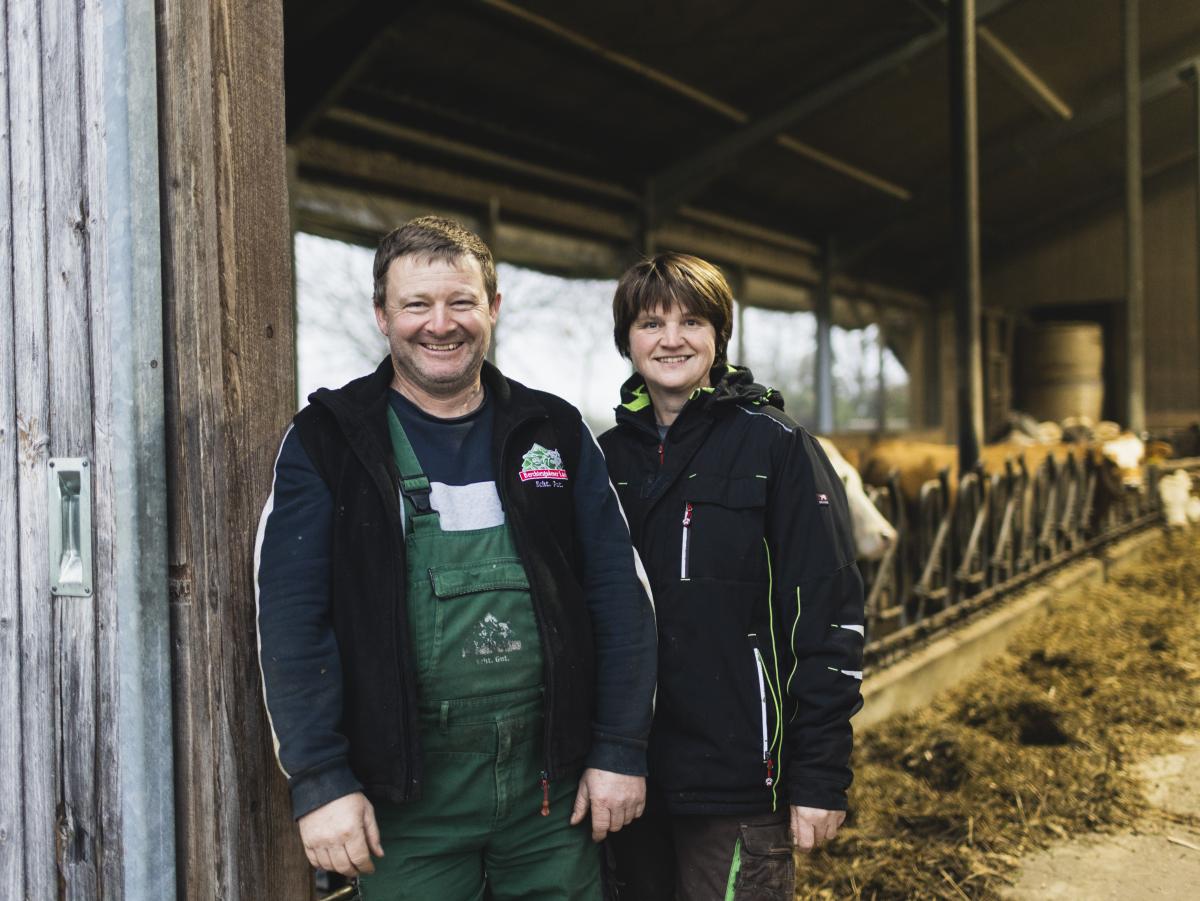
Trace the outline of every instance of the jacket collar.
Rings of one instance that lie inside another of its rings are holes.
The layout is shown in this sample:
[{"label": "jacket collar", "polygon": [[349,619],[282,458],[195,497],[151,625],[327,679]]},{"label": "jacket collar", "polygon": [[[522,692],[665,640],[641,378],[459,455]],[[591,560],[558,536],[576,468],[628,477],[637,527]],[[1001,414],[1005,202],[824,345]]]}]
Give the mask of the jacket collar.
[{"label": "jacket collar", "polygon": [[[703,418],[706,412],[714,416],[733,410],[737,406],[773,406],[783,409],[783,397],[777,390],[755,383],[753,375],[748,368],[725,363],[714,366],[709,377],[711,387],[695,389],[671,427],[672,438],[677,433],[691,430],[694,423]],[[659,438],[650,396],[643,377],[635,372],[621,387],[621,404],[615,408],[616,421]]]},{"label": "jacket collar", "polygon": [[[373,373],[356,379],[337,389],[320,388],[307,398],[312,403],[318,403],[330,409],[339,420],[350,438],[364,428],[378,438],[387,439],[386,424],[386,406],[394,372],[391,357],[386,356]],[[533,391],[518,383],[510,381],[491,362],[483,361],[481,379],[494,406],[498,426],[547,413]]]}]

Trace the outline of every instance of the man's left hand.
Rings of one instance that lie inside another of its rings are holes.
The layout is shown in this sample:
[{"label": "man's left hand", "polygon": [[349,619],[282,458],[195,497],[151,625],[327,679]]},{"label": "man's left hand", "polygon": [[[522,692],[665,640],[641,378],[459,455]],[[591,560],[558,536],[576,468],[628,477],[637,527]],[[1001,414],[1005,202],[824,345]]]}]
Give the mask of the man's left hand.
[{"label": "man's left hand", "polygon": [[611,832],[615,832],[642,815],[645,805],[645,777],[631,776],[590,768],[582,774],[570,821],[570,825],[576,825],[583,821],[590,807],[592,815],[592,837],[595,842],[600,842]]},{"label": "man's left hand", "polygon": [[792,805],[790,809],[791,813],[791,830],[793,841],[798,849],[804,853],[809,853],[817,847],[834,838],[846,815],[844,810],[828,810]]}]

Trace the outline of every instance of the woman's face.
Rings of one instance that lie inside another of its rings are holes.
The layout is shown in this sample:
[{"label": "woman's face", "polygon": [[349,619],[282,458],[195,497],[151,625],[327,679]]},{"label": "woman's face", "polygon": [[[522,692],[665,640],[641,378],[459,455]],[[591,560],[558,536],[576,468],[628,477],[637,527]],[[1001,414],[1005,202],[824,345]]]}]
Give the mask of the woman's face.
[{"label": "woman's face", "polygon": [[709,372],[714,363],[716,334],[713,325],[704,318],[686,312],[676,303],[667,308],[658,307],[639,316],[631,325],[629,335],[630,354],[634,367],[643,378],[651,392],[688,395],[698,387],[707,386]]}]

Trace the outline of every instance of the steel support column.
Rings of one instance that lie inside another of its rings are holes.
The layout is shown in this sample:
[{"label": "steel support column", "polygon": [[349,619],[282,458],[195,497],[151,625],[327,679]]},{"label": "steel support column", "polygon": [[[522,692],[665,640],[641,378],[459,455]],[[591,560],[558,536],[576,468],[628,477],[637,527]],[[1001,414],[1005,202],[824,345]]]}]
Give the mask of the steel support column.
[{"label": "steel support column", "polygon": [[1126,259],[1126,426],[1138,433],[1145,428],[1145,362],[1143,264],[1143,222],[1141,139],[1139,0],[1122,0],[1123,24],[1125,127],[1125,175],[1126,197],[1125,209]]},{"label": "steel support column", "polygon": [[833,405],[831,327],[832,323],[832,281],[835,249],[833,237],[827,237],[822,248],[820,278],[816,300],[817,338],[816,377],[816,411],[817,429],[820,434],[827,435],[834,430],[834,412]]},{"label": "steel support column", "polygon": [[[1196,156],[1194,162],[1195,180],[1194,184],[1195,196],[1195,229],[1193,241],[1196,269],[1197,313],[1200,314],[1200,62],[1194,62],[1180,73],[1182,78],[1191,85],[1193,100],[1193,122],[1194,144]],[[1200,343],[1200,315],[1197,317],[1197,342]],[[1200,366],[1196,374],[1200,377]]]},{"label": "steel support column", "polygon": [[956,386],[960,474],[968,472],[978,459],[983,429],[982,418],[981,307],[980,255],[979,250],[978,129],[976,83],[975,0],[951,0],[948,7],[948,35],[953,186],[953,237],[956,352]]},{"label": "steel support column", "polygon": [[886,348],[887,339],[882,306],[876,306],[875,312],[877,323],[877,360],[878,364],[877,385],[877,431],[881,436],[887,431],[887,384],[885,370]]}]

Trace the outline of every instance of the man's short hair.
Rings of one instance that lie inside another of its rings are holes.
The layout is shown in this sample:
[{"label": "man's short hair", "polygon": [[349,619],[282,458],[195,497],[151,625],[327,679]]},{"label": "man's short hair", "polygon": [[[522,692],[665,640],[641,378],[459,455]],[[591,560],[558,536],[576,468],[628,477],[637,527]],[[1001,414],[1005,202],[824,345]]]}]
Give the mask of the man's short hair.
[{"label": "man's short hair", "polygon": [[613,299],[614,339],[618,351],[626,358],[630,358],[629,331],[639,316],[660,307],[666,309],[677,303],[683,311],[702,318],[712,324],[716,333],[714,364],[724,364],[732,327],[732,292],[720,269],[707,261],[687,254],[669,252],[659,254],[634,264],[621,277]]},{"label": "man's short hair", "polygon": [[456,262],[465,255],[473,256],[479,263],[488,304],[492,304],[496,294],[497,282],[494,260],[491,251],[481,238],[454,220],[436,216],[423,216],[412,220],[392,231],[382,238],[377,249],[373,266],[373,303],[382,308],[386,299],[386,285],[388,269],[394,260],[407,256],[414,256],[430,261]]}]

